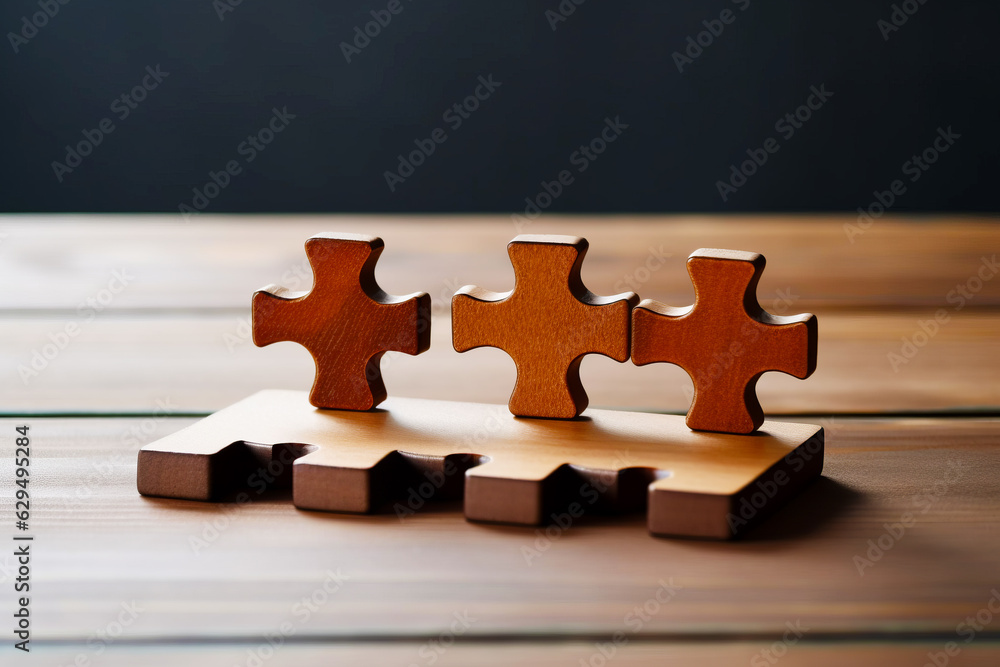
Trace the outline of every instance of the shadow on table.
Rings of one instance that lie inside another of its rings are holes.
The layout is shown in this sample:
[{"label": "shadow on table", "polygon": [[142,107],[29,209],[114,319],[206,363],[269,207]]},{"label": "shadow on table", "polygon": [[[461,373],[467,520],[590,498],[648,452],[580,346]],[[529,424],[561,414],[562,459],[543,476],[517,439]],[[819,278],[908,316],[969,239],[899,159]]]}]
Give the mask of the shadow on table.
[{"label": "shadow on table", "polygon": [[802,491],[774,514],[759,525],[749,530],[739,539],[746,541],[781,540],[800,538],[819,532],[831,521],[859,503],[863,497],[862,494],[829,477],[822,476]]},{"label": "shadow on table", "polygon": [[[824,475],[803,490],[774,514],[740,536],[729,544],[798,539],[820,532],[831,522],[858,504],[864,498],[862,494]],[[432,517],[436,515],[453,515],[456,521],[464,521],[461,498],[447,497],[443,499],[431,499],[418,508],[406,507],[406,516],[399,517],[388,502],[372,514],[359,514],[298,510],[311,517],[336,521],[362,521],[378,525],[407,518]],[[626,526],[636,530],[645,530],[645,507],[622,513],[595,511],[576,517],[566,526],[554,526],[561,534],[565,529],[570,535],[581,529],[611,526]],[[236,500],[235,494],[228,494],[214,503],[146,497],[149,502],[169,504],[175,509],[182,508],[200,512],[227,512]],[[475,526],[494,532],[534,535],[536,530],[545,531],[548,526],[522,526],[484,522],[473,522]],[[269,490],[253,502],[266,505],[292,505],[292,490],[287,488]],[[659,539],[726,544],[719,541],[685,537],[672,538],[665,537]]]}]

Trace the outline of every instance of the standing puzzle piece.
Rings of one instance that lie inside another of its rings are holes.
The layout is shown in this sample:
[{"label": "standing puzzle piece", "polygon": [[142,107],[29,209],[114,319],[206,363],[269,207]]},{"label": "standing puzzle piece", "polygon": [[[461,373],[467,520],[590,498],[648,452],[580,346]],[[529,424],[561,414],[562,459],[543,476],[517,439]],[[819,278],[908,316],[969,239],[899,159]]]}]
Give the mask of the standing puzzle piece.
[{"label": "standing puzzle piece", "polygon": [[430,344],[430,296],[422,292],[404,296],[387,295],[376,283],[373,271],[385,244],[379,237],[349,234],[322,234],[309,238],[304,246],[315,278],[311,292],[291,292],[280,286],[270,285],[253,294],[252,309],[253,342],[261,347],[280,341],[295,341],[310,351],[316,364],[316,374],[310,397],[311,403],[317,407],[356,410],[368,410],[383,401],[387,396],[380,370],[380,359],[389,350],[415,355],[426,351]]},{"label": "standing puzzle piece", "polygon": [[648,528],[652,534],[730,539],[769,514],[823,471],[824,430],[814,425],[768,422],[753,437],[690,431],[680,416],[600,410],[574,421],[512,419],[501,406],[390,397],[381,409],[364,413],[313,409],[302,392],[263,391],[143,448],[139,454],[137,483],[140,494],[194,500],[216,500],[240,488],[248,499],[261,492],[262,481],[276,480],[275,486],[292,486],[295,506],[303,509],[366,513],[389,507],[401,517],[414,513],[430,496],[463,495],[467,519],[531,525],[553,522],[565,527],[592,510],[633,511],[647,507]]},{"label": "standing puzzle piece", "polygon": [[515,274],[515,289],[507,293],[497,293],[473,286],[465,286],[456,293],[452,302],[453,345],[459,353],[482,346],[499,347],[512,357],[517,368],[516,384],[509,402],[509,412],[519,416],[562,418],[575,418],[588,406],[588,398],[579,376],[579,367],[584,355],[596,352],[624,363],[629,357],[630,312],[640,299],[632,292],[607,297],[596,296],[583,286],[580,271],[588,246],[586,240],[578,237],[547,235],[519,235],[509,243],[508,251]]},{"label": "standing puzzle piece", "polygon": [[654,300],[643,300],[633,312],[632,357],[636,365],[663,362],[677,364],[687,371],[694,383],[694,397],[686,420],[691,429],[732,433],[751,433],[765,421],[755,390],[757,379],[766,371],[780,371],[805,379],[815,370],[817,353],[817,322],[815,316],[808,314],[784,317],[771,315],[761,309],[756,297],[756,288],[765,265],[764,257],[756,253],[729,250],[701,249],[691,254],[687,264],[696,295],[695,305],[685,308],[672,308]]}]

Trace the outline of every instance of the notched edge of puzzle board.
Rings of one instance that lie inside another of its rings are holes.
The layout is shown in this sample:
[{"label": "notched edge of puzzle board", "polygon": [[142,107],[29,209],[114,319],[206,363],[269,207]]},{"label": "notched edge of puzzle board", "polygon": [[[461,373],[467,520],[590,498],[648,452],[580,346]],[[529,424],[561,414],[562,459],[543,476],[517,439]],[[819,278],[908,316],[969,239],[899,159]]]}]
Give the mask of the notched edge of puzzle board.
[{"label": "notched edge of puzzle board", "polygon": [[[318,411],[309,406],[304,392],[262,392],[143,448],[139,453],[137,487],[143,495],[208,501],[243,488],[262,469],[270,469],[277,482],[270,488],[293,487],[294,504],[301,509],[353,513],[391,512],[387,504],[437,478],[435,493],[445,487],[444,498],[464,498],[465,514],[469,520],[522,525],[543,525],[579,497],[581,483],[600,489],[600,501],[590,503],[587,509],[616,514],[646,510],[649,530],[653,535],[731,539],[761,522],[823,471],[823,429],[815,425],[766,422],[759,436],[690,434],[679,416],[592,410],[596,440],[581,423],[512,421],[506,434],[533,452],[544,448],[549,461],[563,459],[562,447],[573,447],[584,433],[582,447],[626,447],[637,423],[675,432],[693,450],[709,442],[707,474],[727,467],[731,459],[750,458],[752,472],[737,461],[730,466],[738,471],[711,483],[672,480],[671,465],[624,465],[618,468],[557,463],[540,475],[525,477],[490,466],[490,454],[474,453],[456,432],[439,436],[440,424],[479,410],[474,420],[503,407],[414,399],[393,399],[381,415]],[[270,434],[319,445],[255,444],[231,437],[237,432],[265,430]],[[768,437],[768,428],[781,444],[755,451],[746,437]],[[402,425],[386,442],[382,429],[395,409]],[[352,447],[350,432],[357,438],[352,456],[331,449],[339,444]],[[422,454],[403,451],[410,432],[420,435],[408,443]],[[412,513],[427,499],[422,491]],[[499,456],[521,450],[493,450]],[[405,420],[419,414],[419,423]]]},{"label": "notched edge of puzzle board", "polygon": [[294,460],[313,450],[313,447],[288,444],[265,445],[239,440],[196,451],[170,451],[173,442],[185,442],[190,431],[206,420],[202,421],[145,446],[138,452],[136,485],[140,494],[146,496],[210,502],[221,500],[230,495],[250,488],[258,478],[262,484],[261,470],[267,473],[267,488],[273,490],[292,488]]}]

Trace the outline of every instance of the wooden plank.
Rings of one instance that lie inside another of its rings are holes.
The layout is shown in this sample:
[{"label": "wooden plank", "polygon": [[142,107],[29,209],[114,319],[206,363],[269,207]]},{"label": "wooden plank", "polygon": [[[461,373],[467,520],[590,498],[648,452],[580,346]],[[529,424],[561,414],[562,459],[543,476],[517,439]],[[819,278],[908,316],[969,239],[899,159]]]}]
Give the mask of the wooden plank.
[{"label": "wooden plank", "polygon": [[[0,282],[17,286],[0,296],[0,308],[78,310],[91,298],[107,309],[166,308],[244,308],[254,290],[273,282],[300,289],[312,282],[303,249],[305,239],[316,232],[337,231],[382,235],[387,247],[377,269],[378,281],[390,293],[429,292],[437,307],[445,309],[454,291],[470,282],[498,292],[512,288],[514,278],[504,246],[521,232],[587,236],[591,249],[583,268],[584,282],[598,295],[630,290],[673,305],[689,305],[693,293],[683,262],[698,247],[718,247],[761,252],[769,262],[759,288],[761,303],[787,309],[864,306],[945,306],[950,291],[969,282],[1000,244],[1000,228],[993,219],[953,216],[884,218],[850,241],[844,227],[856,222],[853,216],[546,216],[526,226],[516,226],[508,216],[204,216],[188,225],[171,216],[0,216],[0,232],[6,235],[0,248]],[[969,308],[1000,306],[1000,281],[987,280],[966,303]],[[128,285],[114,295],[104,291],[121,286],[114,282],[114,271],[125,271]]]},{"label": "wooden plank", "polygon": [[[140,444],[181,428],[192,420],[147,417],[139,419],[33,419],[33,617],[37,639],[80,641],[111,623],[132,601],[144,610],[127,629],[129,641],[163,641],[173,638],[236,638],[252,642],[289,620],[303,637],[328,638],[367,635],[427,638],[446,630],[459,613],[474,616],[476,634],[496,636],[609,636],[635,620],[636,607],[656,608],[633,634],[665,639],[695,635],[774,637],[799,620],[820,636],[889,633],[897,637],[933,632],[944,642],[966,617],[989,605],[1000,569],[1000,479],[997,454],[1000,419],[837,420],[828,423],[826,476],[745,540],[729,543],[650,538],[640,517],[618,519],[588,517],[561,531],[468,523],[456,509],[440,506],[413,516],[347,516],[294,510],[287,498],[262,496],[240,506],[143,498],[135,490],[135,455]],[[307,614],[294,606],[314,596],[322,602]],[[0,479],[11,479],[11,458],[0,460]],[[0,420],[0,433],[10,433],[20,421]],[[9,580],[13,557],[4,556],[0,564]],[[0,520],[10,526],[12,510],[5,504]]]},{"label": "wooden plank", "polygon": [[[0,319],[0,338],[6,342],[0,352],[0,409],[7,411],[153,411],[159,402],[167,402],[173,411],[213,411],[265,388],[310,389],[314,364],[306,349],[287,342],[256,349],[250,341],[249,307],[243,314],[117,316],[105,313],[91,322],[58,316]],[[1000,313],[963,311],[955,314],[909,359],[901,356],[894,366],[889,354],[904,355],[903,339],[919,338],[920,322],[933,320],[933,312],[819,313],[819,367],[807,381],[772,372],[760,379],[758,393],[766,414],[866,413],[890,411],[996,407],[1000,404],[1000,358],[994,336],[1000,327]],[[485,348],[459,354],[452,349],[449,317],[441,312],[433,320],[431,349],[417,357],[389,352],[381,362],[389,395],[506,404],[516,378],[512,360],[500,350]],[[593,407],[685,411],[690,403],[691,383],[683,369],[665,363],[639,367],[592,354],[583,361],[581,374]],[[23,380],[17,368],[30,368],[35,353],[50,352],[71,323],[80,329],[51,360],[35,361],[43,369]]]},{"label": "wooden plank", "polygon": [[[910,667],[927,663],[928,655],[942,652],[944,642],[925,641],[905,644],[811,642],[805,639],[784,649],[780,640],[678,643],[629,641],[616,646],[610,637],[597,638],[593,641],[569,641],[550,644],[535,642],[505,643],[469,642],[461,637],[451,646],[448,635],[421,642],[384,642],[306,645],[288,643],[272,653],[268,644],[180,646],[161,645],[139,646],[111,644],[100,657],[101,667],[177,667],[218,667],[222,665],[255,665],[254,656],[270,667],[325,667],[332,665],[434,665],[440,667],[507,667],[518,664],[550,666],[613,664],[617,667],[660,667],[665,664],[692,665],[715,667],[749,664],[767,665],[768,651],[778,650],[782,667],[841,667],[845,665],[876,665],[880,667]],[[975,644],[963,646],[959,655],[950,659],[948,665],[955,667],[995,667],[1000,661],[1000,646],[981,639]],[[92,646],[42,647],[32,650],[33,657],[52,665],[71,665],[78,655],[93,660],[99,643]]]}]

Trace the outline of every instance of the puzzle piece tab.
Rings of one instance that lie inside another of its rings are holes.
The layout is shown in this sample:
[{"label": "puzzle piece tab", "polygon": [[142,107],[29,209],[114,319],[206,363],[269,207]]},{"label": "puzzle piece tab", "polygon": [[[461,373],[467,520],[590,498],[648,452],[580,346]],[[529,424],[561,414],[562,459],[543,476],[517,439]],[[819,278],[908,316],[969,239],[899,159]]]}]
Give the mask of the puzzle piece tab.
[{"label": "puzzle piece tab", "polygon": [[755,391],[756,381],[766,371],[780,371],[804,379],[815,371],[817,352],[817,321],[815,315],[777,316],[765,312],[757,302],[756,289],[765,265],[765,258],[757,253],[701,248],[690,256],[687,263],[696,294],[695,305],[684,308],[673,308],[652,300],[643,300],[633,312],[632,359],[636,365],[664,362],[680,365],[692,377],[695,394],[686,420],[691,429],[732,433],[751,433],[764,423],[764,415]]},{"label": "puzzle piece tab", "polygon": [[579,273],[588,247],[586,240],[578,237],[546,235],[521,235],[509,242],[508,251],[515,274],[515,288],[511,292],[497,293],[473,286],[462,287],[452,299],[453,345],[460,353],[482,346],[499,347],[512,357],[517,368],[517,380],[509,402],[509,412],[519,416],[559,418],[577,417],[588,406],[588,398],[579,376],[579,366],[585,354],[598,353],[622,362],[629,360],[630,312],[640,299],[632,292],[607,297],[596,296],[584,287]]},{"label": "puzzle piece tab", "polygon": [[356,410],[368,410],[382,402],[387,396],[380,370],[380,359],[389,350],[415,355],[426,351],[430,346],[431,305],[429,295],[423,292],[402,296],[387,295],[376,283],[373,271],[385,244],[379,237],[349,234],[321,234],[308,239],[304,247],[315,277],[312,291],[293,293],[278,285],[270,285],[253,294],[252,309],[253,342],[261,347],[280,341],[295,341],[310,351],[316,364],[316,374],[309,400],[317,407]]},{"label": "puzzle piece tab", "polygon": [[204,501],[224,499],[225,494],[241,489],[250,500],[260,496],[263,478],[278,487],[292,485],[294,504],[301,509],[362,513],[386,510],[403,517],[414,513],[441,489],[463,497],[467,519],[528,525],[571,522],[594,511],[629,512],[647,508],[648,526],[652,534],[726,539],[734,537],[767,516],[823,471],[824,429],[813,425],[766,422],[754,437],[690,431],[679,416],[592,409],[584,420],[516,420],[501,406],[390,397],[378,411],[352,412],[313,409],[302,391],[263,391],[141,449],[138,461],[138,491],[144,495]]}]

